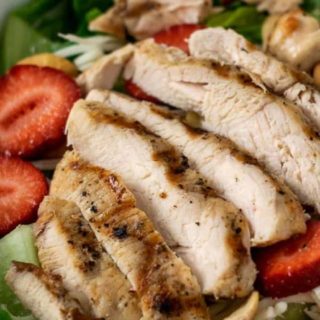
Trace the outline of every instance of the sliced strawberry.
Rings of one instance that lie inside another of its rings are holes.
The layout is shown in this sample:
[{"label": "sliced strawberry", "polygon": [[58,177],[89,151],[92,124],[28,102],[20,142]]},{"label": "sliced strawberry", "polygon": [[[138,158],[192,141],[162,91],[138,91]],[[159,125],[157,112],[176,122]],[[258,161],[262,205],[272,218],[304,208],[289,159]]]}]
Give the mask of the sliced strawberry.
[{"label": "sliced strawberry", "polygon": [[50,145],[60,140],[63,136],[65,124],[69,113],[74,102],[80,98],[80,90],[74,80],[62,72],[52,68],[27,65],[19,65],[12,68],[6,76],[0,78],[0,154],[11,155],[19,155],[25,157],[29,157],[34,155],[46,146]]},{"label": "sliced strawberry", "polygon": [[36,217],[36,211],[43,198],[47,193],[48,189],[46,180],[43,174],[37,169],[29,163],[17,158],[0,157],[0,236],[4,235],[13,229],[19,224],[24,223],[28,223],[34,221]]},{"label": "sliced strawberry", "polygon": [[127,80],[125,83],[125,88],[127,93],[131,95],[133,97],[140,100],[144,100],[155,103],[159,103],[159,101],[158,99],[151,96],[144,92],[143,90],[130,80]]},{"label": "sliced strawberry", "polygon": [[307,232],[304,234],[269,247],[257,250],[254,254],[254,258],[259,272],[257,284],[262,293],[267,296],[276,297],[284,297],[302,292],[306,292],[320,285],[320,221],[313,220],[308,222],[307,227]]},{"label": "sliced strawberry", "polygon": [[173,46],[179,48],[187,53],[189,53],[188,44],[188,40],[191,34],[196,31],[204,28],[204,26],[197,25],[191,24],[185,24],[187,25],[182,25],[174,26],[166,30],[160,32],[155,35],[154,38],[155,41],[160,44],[165,44],[169,46]]}]

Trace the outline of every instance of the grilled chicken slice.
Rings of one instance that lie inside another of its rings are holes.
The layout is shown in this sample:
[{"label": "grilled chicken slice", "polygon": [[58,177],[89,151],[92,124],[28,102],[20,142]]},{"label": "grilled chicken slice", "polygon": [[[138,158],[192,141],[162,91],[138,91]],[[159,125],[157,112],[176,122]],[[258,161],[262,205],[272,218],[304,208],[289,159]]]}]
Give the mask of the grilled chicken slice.
[{"label": "grilled chicken slice", "polygon": [[47,273],[59,275],[63,280],[64,285],[71,295],[77,298],[87,312],[98,318],[111,319],[141,319],[141,313],[137,296],[131,291],[132,287],[110,257],[104,251],[78,207],[74,203],[48,196],[42,203],[39,209],[39,218],[35,225],[36,244],[38,248],[39,258],[42,266]]},{"label": "grilled chicken slice", "polygon": [[264,48],[279,59],[290,64],[299,69],[305,71],[311,71],[316,64],[320,62],[320,24],[317,18],[307,14],[302,9],[295,9],[285,14],[274,17],[272,16],[265,21],[263,36],[263,44]]},{"label": "grilled chicken slice", "polygon": [[138,203],[138,207],[146,212],[167,242],[190,267],[200,282],[203,292],[228,297],[246,295],[250,290],[255,277],[255,270],[248,251],[250,237],[247,223],[241,213],[231,204],[213,195],[213,190],[207,186],[203,178],[196,172],[188,168],[188,159],[179,153],[155,135],[151,134],[141,125],[122,116],[98,103],[81,101],[75,105],[68,122],[68,140],[80,154],[84,158],[94,164],[111,170],[121,175],[127,185],[134,194]]},{"label": "grilled chicken slice", "polygon": [[254,157],[273,174],[284,180],[304,204],[313,206],[320,210],[320,142],[318,137],[302,119],[301,114],[294,105],[268,93],[257,87],[247,75],[234,71],[229,67],[217,65],[207,61],[199,60],[189,57],[180,50],[158,45],[151,40],[147,40],[138,45],[132,58],[126,66],[125,77],[130,78],[147,93],[167,103],[185,110],[190,110],[200,113],[204,119],[202,124],[203,128],[231,139],[241,148]]},{"label": "grilled chicken slice", "polygon": [[81,209],[84,216],[88,220],[98,239],[126,276],[141,299],[141,305],[144,319],[208,319],[208,312],[200,290],[200,286],[188,267],[171,251],[144,212],[136,208],[135,199],[132,194],[125,186],[119,177],[109,171],[90,165],[82,160],[74,153],[67,153],[58,167],[52,184],[51,193],[63,197],[71,199],[77,203]]},{"label": "grilled chicken slice", "polygon": [[189,41],[189,49],[192,55],[196,58],[210,60],[222,64],[233,65],[246,71],[258,85],[260,84],[272,92],[280,95],[299,106],[306,117],[316,130],[320,132],[320,93],[312,84],[312,80],[304,74],[299,72],[295,71],[287,65],[261,51],[239,34],[230,29],[226,30],[222,28],[210,28],[202,31],[194,32]]},{"label": "grilled chicken slice", "polygon": [[270,13],[275,13],[279,14],[280,13],[284,13],[290,10],[297,8],[302,2],[302,0],[245,0],[246,3],[251,4],[257,4],[260,11],[267,11]]},{"label": "grilled chicken slice", "polygon": [[78,303],[68,295],[67,291],[63,288],[60,276],[46,275],[43,270],[32,264],[19,262],[13,262],[6,275],[5,279],[7,283],[26,308],[30,310],[35,317],[40,320],[89,320],[94,319],[88,316],[84,316],[81,312]]},{"label": "grilled chicken slice", "polygon": [[266,174],[250,159],[237,150],[231,142],[211,134],[192,129],[183,124],[175,113],[164,107],[160,107],[147,102],[141,102],[115,92],[92,90],[87,97],[88,101],[99,101],[108,107],[125,114],[132,119],[139,122],[149,130],[161,137],[177,148],[189,159],[191,165],[197,169],[207,180],[208,184],[215,189],[224,198],[232,202],[243,211],[250,223],[252,234],[252,246],[265,246],[288,238],[297,233],[305,232],[304,216],[302,208],[290,190]]},{"label": "grilled chicken slice", "polygon": [[209,0],[124,0],[116,0],[114,6],[105,13],[92,21],[89,26],[90,30],[104,32],[114,34],[120,37],[125,37],[125,29],[131,35],[138,39],[143,39],[151,36],[160,31],[175,25],[188,24],[197,24],[203,20],[210,13],[213,3]]},{"label": "grilled chicken slice", "polygon": [[122,71],[125,64],[130,58],[133,53],[133,45],[129,44],[128,45],[102,57],[91,66],[78,76],[77,81],[83,92],[87,93],[92,89],[111,89],[114,85]]}]

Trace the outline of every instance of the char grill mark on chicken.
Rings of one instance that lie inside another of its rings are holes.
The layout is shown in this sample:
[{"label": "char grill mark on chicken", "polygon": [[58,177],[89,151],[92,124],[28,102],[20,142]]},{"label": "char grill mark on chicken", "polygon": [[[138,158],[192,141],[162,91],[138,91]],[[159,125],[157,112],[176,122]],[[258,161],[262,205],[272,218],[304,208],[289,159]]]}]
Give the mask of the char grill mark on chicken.
[{"label": "char grill mark on chicken", "polygon": [[136,208],[135,200],[132,194],[126,187],[118,176],[111,172],[89,164],[82,160],[74,153],[67,153],[57,169],[52,183],[51,194],[71,200],[77,203],[84,216],[89,223],[97,238],[127,278],[141,300],[141,307],[144,319],[208,319],[208,312],[201,293],[200,286],[188,267],[171,251],[144,212]]},{"label": "char grill mark on chicken", "polygon": [[43,320],[94,320],[90,316],[84,315],[77,301],[70,296],[63,286],[61,277],[54,275],[47,274],[41,269],[33,264],[18,262],[13,262],[7,272],[5,279],[7,283],[27,309],[29,309],[36,318]]},{"label": "char grill mark on chicken", "polygon": [[269,172],[285,182],[296,194],[301,202],[314,207],[320,211],[320,142],[319,138],[303,119],[302,115],[293,104],[264,91],[253,83],[250,77],[231,68],[192,58],[187,56],[180,50],[157,45],[151,40],[146,40],[138,45],[132,58],[126,66],[125,77],[131,79],[147,93],[167,103],[185,110],[190,110],[200,113],[204,119],[202,125],[204,129],[226,137],[235,142],[237,146],[257,159]]},{"label": "char grill mark on chicken", "polygon": [[198,31],[193,33],[189,41],[190,52],[195,58],[209,60],[222,64],[232,65],[241,68],[251,76],[253,81],[258,85],[269,90],[274,93],[282,96],[296,105],[302,112],[307,120],[313,127],[316,131],[320,132],[320,93],[317,88],[313,85],[312,79],[305,74],[291,68],[286,64],[263,52],[249,42],[242,36],[230,29],[226,30],[222,28],[211,28],[202,31]]},{"label": "char grill mark on chicken", "polygon": [[53,197],[46,197],[39,209],[39,218],[34,227],[39,258],[42,266],[47,273],[59,275],[62,279],[65,286],[71,294],[77,298],[88,313],[98,318],[125,319],[141,319],[141,313],[138,299],[130,284],[111,258],[104,250],[96,238],[88,223],[82,215],[80,210],[74,203]]},{"label": "char grill mark on chicken", "polygon": [[254,160],[248,157],[236,149],[234,145],[229,141],[213,134],[193,129],[181,122],[178,114],[165,107],[160,107],[147,102],[138,101],[115,92],[94,90],[85,98],[89,101],[98,101],[117,112],[125,114],[134,121],[138,121],[149,130],[169,142],[187,157],[190,165],[196,168],[207,180],[208,184],[216,190],[220,196],[232,202],[243,211],[250,223],[252,234],[252,245],[265,246],[286,239],[295,234],[305,232],[305,226],[303,210],[293,194],[286,186],[275,180],[258,167]]},{"label": "char grill mark on chicken", "polygon": [[167,242],[190,267],[200,282],[201,287],[204,293],[213,293],[217,296],[242,296],[247,294],[250,290],[255,277],[255,269],[249,254],[249,232],[248,225],[240,211],[230,203],[216,196],[214,190],[207,185],[204,178],[195,171],[189,168],[188,159],[157,136],[149,132],[138,122],[130,120],[98,103],[79,101],[75,106],[68,122],[68,140],[84,159],[94,164],[108,169],[120,175],[137,199],[138,207],[145,211]]}]

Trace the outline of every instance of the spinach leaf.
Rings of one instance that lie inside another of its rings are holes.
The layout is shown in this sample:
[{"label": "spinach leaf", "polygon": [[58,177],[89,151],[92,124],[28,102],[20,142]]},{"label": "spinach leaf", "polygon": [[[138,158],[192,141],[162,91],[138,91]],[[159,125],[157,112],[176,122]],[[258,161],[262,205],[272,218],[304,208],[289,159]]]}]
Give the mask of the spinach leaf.
[{"label": "spinach leaf", "polygon": [[315,17],[319,20],[320,20],[320,0],[304,0],[302,6],[303,9],[307,12]]},{"label": "spinach leaf", "polygon": [[266,17],[265,13],[258,12],[254,6],[240,6],[233,10],[228,9],[220,13],[211,15],[207,20],[206,24],[210,27],[215,27],[219,26],[227,28],[231,28],[244,36],[249,40],[255,43],[261,44],[262,40],[262,25]]},{"label": "spinach leaf", "polygon": [[4,28],[0,45],[0,74],[4,72],[19,60],[30,55],[43,52],[52,52],[60,48],[70,44],[58,37],[58,33],[73,33],[82,36],[88,36],[94,34],[88,30],[88,25],[91,20],[106,10],[113,4],[112,0],[32,0],[11,13]]},{"label": "spinach leaf", "polygon": [[72,33],[76,30],[74,14],[71,7],[70,0],[34,0],[29,3],[21,7],[12,13],[26,21],[29,25],[35,29],[39,30],[43,36],[45,36],[51,39],[58,39],[57,36],[58,33],[70,32]]},{"label": "spinach leaf", "polygon": [[55,42],[44,36],[37,31],[32,27],[26,21],[19,17],[15,15],[11,15],[8,20],[5,27],[2,41],[1,45],[0,68],[0,73],[3,73],[18,61],[23,58],[30,55],[41,52],[51,52],[56,50],[62,46],[62,43]]},{"label": "spinach leaf", "polygon": [[81,20],[91,9],[95,8],[103,12],[113,5],[113,0],[92,0],[88,1],[80,0],[72,0],[72,5],[76,16]]},{"label": "spinach leaf", "polygon": [[25,57],[36,53],[45,52],[51,52],[63,46],[63,41],[58,38],[58,32],[73,32],[76,28],[74,24],[74,20],[70,0],[32,0],[11,13],[8,18],[2,34],[1,45],[0,68],[0,73],[4,72],[19,60]]}]

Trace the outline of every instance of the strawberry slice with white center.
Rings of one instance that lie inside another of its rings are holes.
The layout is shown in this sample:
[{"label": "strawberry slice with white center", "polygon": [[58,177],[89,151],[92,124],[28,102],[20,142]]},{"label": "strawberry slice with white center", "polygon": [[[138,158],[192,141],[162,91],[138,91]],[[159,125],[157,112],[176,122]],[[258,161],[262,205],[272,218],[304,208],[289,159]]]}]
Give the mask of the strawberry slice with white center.
[{"label": "strawberry slice with white center", "polygon": [[27,65],[19,65],[12,68],[9,73],[0,79],[0,154],[9,155],[18,155],[24,157],[36,156],[39,152],[59,142],[63,137],[66,120],[74,102],[80,98],[80,90],[74,80],[62,72],[52,68]]},{"label": "strawberry slice with white center", "polygon": [[37,209],[44,196],[48,193],[48,188],[45,176],[37,169],[33,165],[18,158],[9,158],[0,156],[0,236],[4,235],[13,229],[19,224],[33,222],[37,216]]}]

